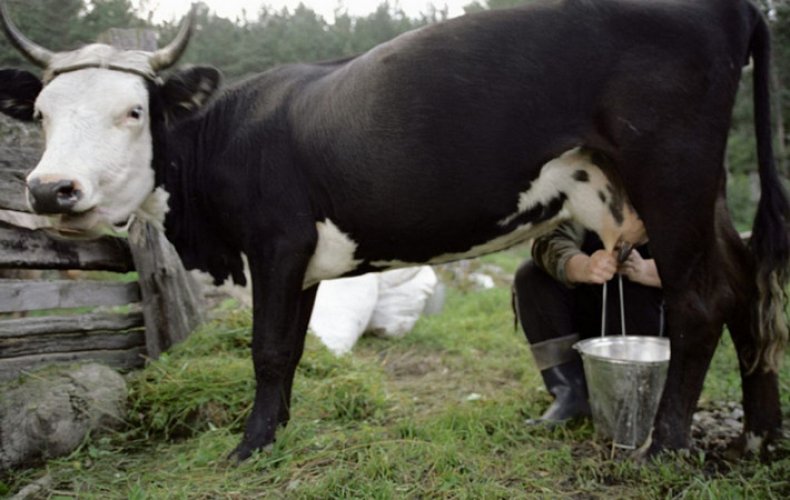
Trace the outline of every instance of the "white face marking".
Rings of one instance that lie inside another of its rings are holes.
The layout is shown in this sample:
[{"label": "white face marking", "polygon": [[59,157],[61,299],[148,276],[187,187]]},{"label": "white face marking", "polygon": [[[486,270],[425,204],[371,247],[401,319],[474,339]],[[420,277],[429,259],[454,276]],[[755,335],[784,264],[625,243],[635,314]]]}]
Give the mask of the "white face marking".
[{"label": "white face marking", "polygon": [[28,181],[36,179],[46,182],[65,180],[75,181],[83,196],[74,209],[84,215],[61,217],[57,225],[94,233],[104,225],[124,223],[152,192],[154,185],[154,173],[151,166],[152,152],[147,90],[141,77],[123,72],[91,68],[62,74],[51,81],[41,92],[36,102],[37,112],[41,115],[46,138],[46,149],[38,165],[28,176]]},{"label": "white face marking", "polygon": [[330,220],[328,219],[324,222],[317,222],[318,240],[315,251],[308,264],[304,279],[303,288],[307,288],[324,279],[329,279],[337,277],[354,270],[363,261],[353,258],[357,245]]}]

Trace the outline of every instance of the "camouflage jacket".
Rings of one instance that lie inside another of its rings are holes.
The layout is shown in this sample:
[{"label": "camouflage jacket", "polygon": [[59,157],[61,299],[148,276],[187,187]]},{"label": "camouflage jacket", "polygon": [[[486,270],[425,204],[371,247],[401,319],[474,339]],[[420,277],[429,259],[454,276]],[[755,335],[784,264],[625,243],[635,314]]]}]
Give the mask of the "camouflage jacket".
[{"label": "camouflage jacket", "polygon": [[582,250],[587,230],[572,220],[559,225],[551,232],[536,239],[532,247],[532,258],[536,265],[560,282],[570,287],[575,285],[567,280],[565,270],[565,265],[572,256],[582,253],[587,253]]}]

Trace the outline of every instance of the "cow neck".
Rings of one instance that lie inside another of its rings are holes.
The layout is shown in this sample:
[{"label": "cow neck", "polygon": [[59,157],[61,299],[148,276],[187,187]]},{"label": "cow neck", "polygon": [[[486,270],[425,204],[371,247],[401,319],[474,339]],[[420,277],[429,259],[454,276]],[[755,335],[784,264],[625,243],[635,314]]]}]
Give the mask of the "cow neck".
[{"label": "cow neck", "polygon": [[212,118],[210,109],[193,117],[169,126],[165,123],[163,109],[158,101],[158,94],[152,94],[151,111],[152,120],[153,158],[157,186],[165,189],[169,195],[169,209],[165,218],[165,233],[168,239],[176,248],[186,268],[199,269],[212,275],[216,284],[220,284],[230,277],[238,284],[245,284],[240,249],[231,243],[208,205],[209,194],[212,188],[211,173],[213,151],[219,150],[220,142],[227,140],[224,134],[211,135],[207,133]]}]

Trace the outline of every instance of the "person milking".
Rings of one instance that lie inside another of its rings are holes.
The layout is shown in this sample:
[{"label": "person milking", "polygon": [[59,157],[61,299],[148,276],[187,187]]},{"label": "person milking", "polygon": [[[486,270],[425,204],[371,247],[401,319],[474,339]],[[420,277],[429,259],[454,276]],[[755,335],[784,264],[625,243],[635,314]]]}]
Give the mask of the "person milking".
[{"label": "person milking", "polygon": [[562,224],[549,233],[535,240],[532,247],[532,259],[525,262],[516,272],[513,288],[515,310],[547,389],[556,398],[541,417],[528,420],[528,423],[559,423],[578,417],[591,416],[587,390],[581,357],[572,346],[580,340],[601,335],[602,291],[607,288],[606,335],[619,335],[621,331],[619,290],[617,286],[601,286],[620,273],[623,277],[623,289],[626,333],[658,336],[663,328],[661,281],[655,264],[646,245],[606,251],[598,235],[571,221]]}]

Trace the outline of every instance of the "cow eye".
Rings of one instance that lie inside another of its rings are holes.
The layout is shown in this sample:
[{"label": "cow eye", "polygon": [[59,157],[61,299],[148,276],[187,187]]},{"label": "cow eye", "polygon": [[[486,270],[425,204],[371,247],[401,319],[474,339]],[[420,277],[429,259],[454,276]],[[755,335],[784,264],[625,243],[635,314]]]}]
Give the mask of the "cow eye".
[{"label": "cow eye", "polygon": [[38,110],[35,110],[33,115],[33,119],[37,122],[40,123],[43,121],[43,117],[42,113]]},{"label": "cow eye", "polygon": [[136,106],[132,108],[131,108],[128,114],[128,117],[134,120],[138,120],[142,118],[143,114],[144,111],[142,106]]}]

